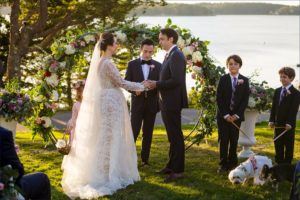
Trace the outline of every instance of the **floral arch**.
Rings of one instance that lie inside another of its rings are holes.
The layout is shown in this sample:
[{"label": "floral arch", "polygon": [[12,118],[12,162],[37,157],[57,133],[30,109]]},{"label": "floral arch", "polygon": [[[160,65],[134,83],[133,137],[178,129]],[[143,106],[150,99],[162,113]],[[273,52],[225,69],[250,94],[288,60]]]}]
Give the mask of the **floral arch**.
[{"label": "floral arch", "polygon": [[[33,136],[38,134],[43,137],[44,141],[55,143],[56,139],[53,133],[53,127],[51,123],[51,118],[55,113],[58,107],[58,103],[64,93],[62,84],[60,80],[66,73],[70,72],[73,64],[76,60],[76,56],[91,52],[98,38],[98,34],[94,33],[87,33],[73,39],[62,42],[55,42],[51,48],[52,53],[44,57],[42,65],[39,72],[36,76],[37,83],[34,90],[31,94],[34,100],[34,110],[33,115],[30,120],[31,127],[33,131]],[[200,110],[199,115],[199,119],[197,123],[190,134],[194,133],[192,140],[193,144],[199,142],[206,136],[211,134],[215,126],[216,102],[216,89],[217,83],[221,75],[225,72],[224,68],[215,65],[213,60],[210,56],[208,50],[209,41],[201,41],[198,37],[192,36],[190,31],[173,24],[170,18],[165,27],[170,27],[176,30],[179,34],[177,45],[185,55],[188,64],[187,68],[187,72],[192,72],[192,78],[196,80],[196,84],[192,89],[190,93],[190,99],[194,100],[196,108]],[[158,36],[161,28],[160,26],[150,27],[144,24],[137,24],[133,25],[123,25],[109,30],[114,32],[120,43],[121,47],[114,59],[118,66],[123,70],[128,61],[134,57],[138,56],[140,44],[143,39],[148,38],[152,39],[158,45]]]}]

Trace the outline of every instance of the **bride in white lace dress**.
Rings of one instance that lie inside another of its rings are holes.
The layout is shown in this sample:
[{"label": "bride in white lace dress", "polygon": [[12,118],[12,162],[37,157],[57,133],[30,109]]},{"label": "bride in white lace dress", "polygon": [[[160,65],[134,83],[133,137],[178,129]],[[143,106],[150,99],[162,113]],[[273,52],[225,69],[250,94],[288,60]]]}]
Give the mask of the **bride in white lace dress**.
[{"label": "bride in white lace dress", "polygon": [[[118,70],[111,60],[111,56],[116,52],[117,46],[115,37],[110,33],[102,33],[99,41],[95,47],[83,95],[83,99],[76,123],[75,135],[69,155],[65,156],[62,166],[64,171],[61,184],[65,193],[72,199],[78,197],[86,199],[96,198],[100,196],[110,195],[119,189],[134,183],[140,179],[137,167],[137,156],[129,116],[127,104],[121,88],[132,91],[143,91],[145,88],[143,84],[126,81],[122,79]],[[103,52],[100,58],[100,48]]]}]

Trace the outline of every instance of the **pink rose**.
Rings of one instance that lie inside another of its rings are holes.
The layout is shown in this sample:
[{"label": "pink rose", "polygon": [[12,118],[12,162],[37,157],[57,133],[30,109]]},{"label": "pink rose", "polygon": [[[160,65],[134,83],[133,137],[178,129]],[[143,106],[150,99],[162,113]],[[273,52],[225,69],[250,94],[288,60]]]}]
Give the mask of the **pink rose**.
[{"label": "pink rose", "polygon": [[84,41],[80,41],[80,46],[85,47],[86,45]]},{"label": "pink rose", "polygon": [[237,83],[239,84],[237,85],[241,85],[245,82],[244,81],[243,79],[238,79]]},{"label": "pink rose", "polygon": [[150,70],[152,71],[155,67],[156,66],[152,64],[151,66],[150,64]]},{"label": "pink rose", "polygon": [[6,186],[2,183],[0,183],[0,191],[3,191],[5,187]]},{"label": "pink rose", "polygon": [[74,48],[78,47],[77,46],[76,42],[71,42],[68,44]]}]

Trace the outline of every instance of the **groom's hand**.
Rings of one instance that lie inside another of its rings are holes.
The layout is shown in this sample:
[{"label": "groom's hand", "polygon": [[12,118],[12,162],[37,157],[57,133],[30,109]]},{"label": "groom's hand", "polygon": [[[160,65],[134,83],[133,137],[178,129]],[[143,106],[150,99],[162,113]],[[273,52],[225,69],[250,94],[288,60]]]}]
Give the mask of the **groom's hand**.
[{"label": "groom's hand", "polygon": [[145,87],[146,87],[151,90],[156,88],[156,81],[148,80],[146,81],[145,82]]}]

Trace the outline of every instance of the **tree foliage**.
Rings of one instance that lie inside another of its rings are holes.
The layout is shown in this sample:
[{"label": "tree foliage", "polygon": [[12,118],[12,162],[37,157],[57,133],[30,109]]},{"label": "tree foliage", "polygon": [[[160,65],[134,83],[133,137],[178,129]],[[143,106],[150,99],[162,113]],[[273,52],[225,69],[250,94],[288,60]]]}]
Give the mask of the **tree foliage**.
[{"label": "tree foliage", "polygon": [[104,27],[108,24],[115,24],[121,21],[125,20],[127,14],[134,8],[142,5],[151,6],[165,3],[164,0],[109,0],[111,1],[103,0],[28,0],[24,1],[16,0],[11,0],[7,1],[3,0],[0,3],[3,4],[9,3],[11,7],[10,24],[10,39],[8,61],[8,79],[12,79],[14,76],[20,77],[21,73],[20,67],[22,59],[29,53],[35,52],[48,47],[53,42],[53,38],[65,33],[70,27],[88,28],[91,24],[96,23],[100,26]]}]

